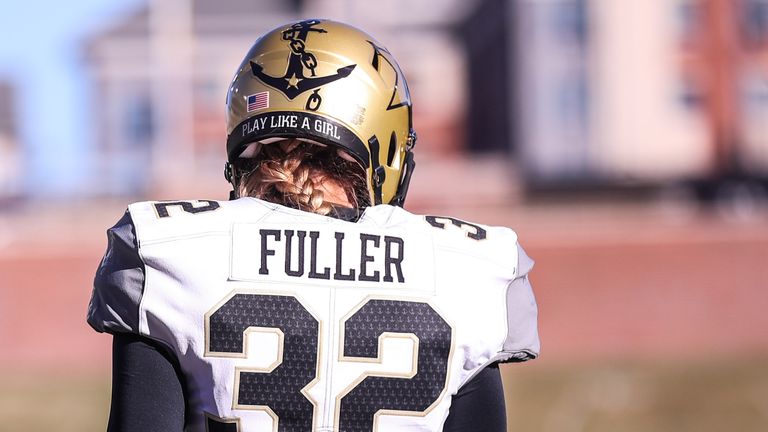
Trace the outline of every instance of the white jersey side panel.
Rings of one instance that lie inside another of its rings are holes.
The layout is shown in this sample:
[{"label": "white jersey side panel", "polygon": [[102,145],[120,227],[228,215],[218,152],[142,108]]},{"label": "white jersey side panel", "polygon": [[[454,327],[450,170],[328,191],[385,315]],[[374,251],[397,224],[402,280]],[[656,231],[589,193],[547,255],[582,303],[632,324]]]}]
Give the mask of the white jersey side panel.
[{"label": "white jersey side panel", "polygon": [[129,206],[145,276],[138,305],[137,332],[166,344],[177,357],[186,378],[194,424],[188,426],[190,431],[204,431],[217,423],[237,424],[240,432],[274,431],[280,425],[288,430],[340,431],[440,431],[448,413],[451,396],[479,370],[493,361],[523,361],[539,354],[535,303],[526,275],[532,263],[517,245],[517,237],[510,229],[482,226],[447,218],[425,218],[388,205],[369,208],[357,224],[301,212],[250,198],[227,202],[140,203]]}]

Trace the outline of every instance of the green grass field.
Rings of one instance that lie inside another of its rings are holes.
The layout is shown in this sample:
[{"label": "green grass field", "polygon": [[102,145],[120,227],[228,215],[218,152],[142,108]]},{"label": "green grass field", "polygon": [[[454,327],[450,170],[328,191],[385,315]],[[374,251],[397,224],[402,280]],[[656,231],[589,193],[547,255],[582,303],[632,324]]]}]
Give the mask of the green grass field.
[{"label": "green grass field", "polygon": [[768,359],[737,361],[719,359],[716,361],[670,364],[615,363],[581,367],[546,367],[515,365],[504,368],[510,431],[571,432],[719,432],[727,431],[755,432],[768,430]]},{"label": "green grass field", "polygon": [[0,378],[0,432],[41,431],[74,432],[105,431],[108,414],[110,385],[110,376],[89,376],[58,374],[54,375],[48,374],[17,373],[11,374],[1,373]]},{"label": "green grass field", "polygon": [[[503,366],[508,410],[510,431],[571,432],[721,432],[725,431],[762,432],[768,430],[768,360],[702,362],[687,364],[609,363],[574,367],[530,364]],[[61,375],[3,374],[0,390],[0,430],[5,432],[38,431],[81,432],[105,430],[109,398],[109,376],[88,377]]]}]

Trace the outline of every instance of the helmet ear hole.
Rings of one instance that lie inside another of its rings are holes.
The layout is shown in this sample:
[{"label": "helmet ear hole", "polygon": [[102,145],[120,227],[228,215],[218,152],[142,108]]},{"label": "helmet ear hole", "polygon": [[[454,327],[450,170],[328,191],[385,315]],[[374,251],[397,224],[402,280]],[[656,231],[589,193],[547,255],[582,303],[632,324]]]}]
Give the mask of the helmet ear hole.
[{"label": "helmet ear hole", "polygon": [[393,166],[393,162],[396,154],[397,144],[397,137],[395,131],[392,131],[390,138],[387,157],[387,165],[391,167]]}]

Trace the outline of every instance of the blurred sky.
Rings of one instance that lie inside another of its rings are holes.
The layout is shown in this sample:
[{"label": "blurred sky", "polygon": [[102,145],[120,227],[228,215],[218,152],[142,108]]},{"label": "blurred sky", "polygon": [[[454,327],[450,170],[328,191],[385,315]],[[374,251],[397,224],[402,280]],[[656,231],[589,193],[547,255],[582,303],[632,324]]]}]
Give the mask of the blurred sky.
[{"label": "blurred sky", "polygon": [[44,196],[55,197],[59,191],[86,190],[88,160],[82,158],[92,153],[83,149],[93,144],[88,137],[87,99],[88,95],[87,83],[84,79],[80,45],[86,37],[109,25],[122,14],[143,4],[144,0],[75,0],[65,1],[43,0],[4,1],[0,11],[0,79],[11,81],[16,86],[18,114],[22,118],[35,120],[18,122],[20,140],[28,144],[24,149],[26,175],[22,176],[23,187],[41,190]]}]

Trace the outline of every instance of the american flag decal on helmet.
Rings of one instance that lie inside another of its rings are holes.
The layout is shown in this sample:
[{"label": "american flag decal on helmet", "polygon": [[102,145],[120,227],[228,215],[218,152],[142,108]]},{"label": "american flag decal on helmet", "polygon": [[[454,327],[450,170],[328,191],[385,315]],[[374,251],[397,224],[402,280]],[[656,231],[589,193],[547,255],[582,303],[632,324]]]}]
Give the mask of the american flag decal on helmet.
[{"label": "american flag decal on helmet", "polygon": [[269,91],[264,91],[251,95],[247,96],[247,112],[250,112],[264,109],[269,107]]}]

